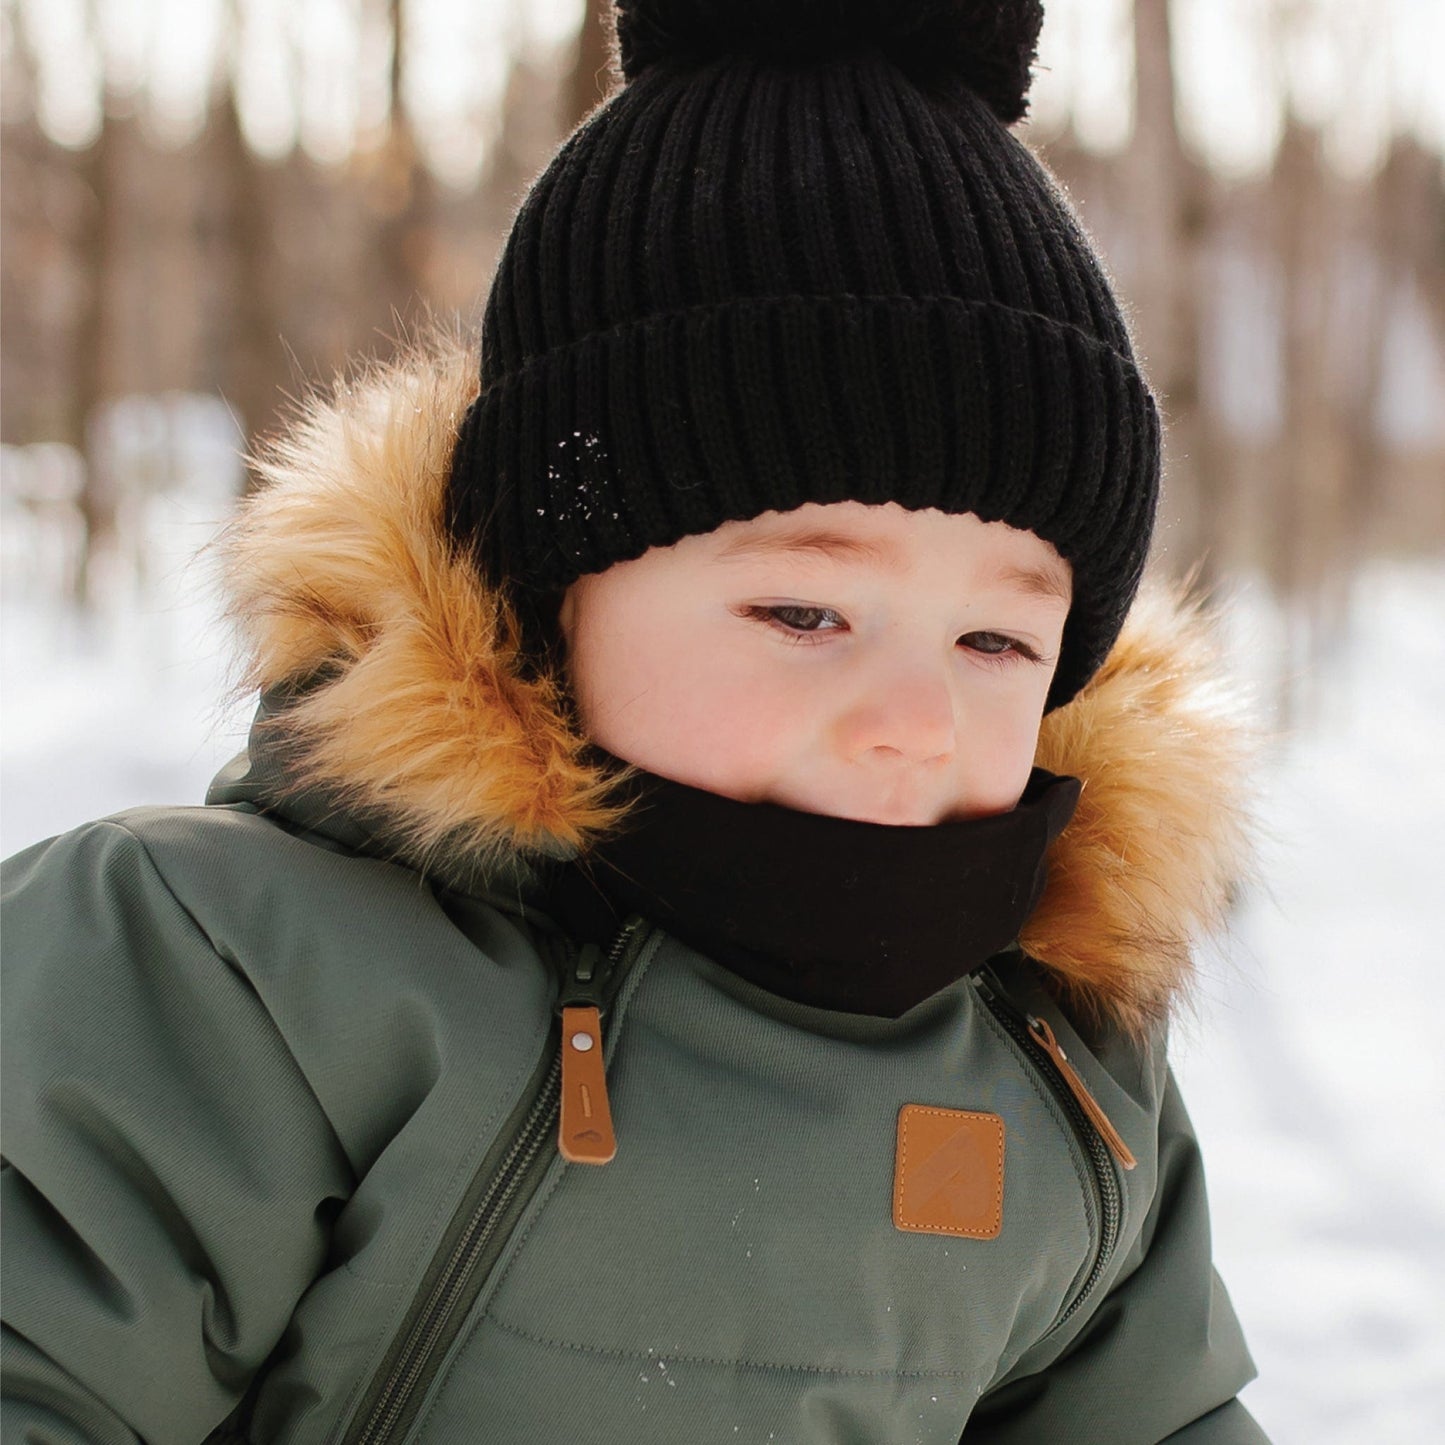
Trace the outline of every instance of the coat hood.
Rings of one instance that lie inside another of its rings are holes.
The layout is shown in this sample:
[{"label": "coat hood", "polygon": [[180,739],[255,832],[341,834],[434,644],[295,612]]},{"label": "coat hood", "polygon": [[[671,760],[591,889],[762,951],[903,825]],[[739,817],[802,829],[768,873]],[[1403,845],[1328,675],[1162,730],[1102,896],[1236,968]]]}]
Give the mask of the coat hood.
[{"label": "coat hood", "polygon": [[[583,850],[622,816],[615,784],[575,726],[559,679],[523,668],[519,628],[504,597],[488,587],[444,527],[444,494],[457,427],[478,386],[475,357],[457,338],[438,335],[303,402],[294,420],[255,460],[261,484],[219,539],[229,611],[244,640],[242,691],[261,690],[264,704],[251,740],[285,761],[258,802],[285,814],[297,805],[367,820],[364,831],[392,857],[442,879]],[[1256,744],[1237,691],[1226,682],[1211,616],[1187,587],[1147,581],[1108,660],[1076,699],[1044,717],[1035,763],[1084,782],[1076,813],[1049,851],[1049,883],[1019,939],[1065,1002],[1091,1021],[1138,1034],[1166,1015],[1189,981],[1192,946],[1200,934],[1221,926],[1232,894],[1251,872],[1248,768]]]}]

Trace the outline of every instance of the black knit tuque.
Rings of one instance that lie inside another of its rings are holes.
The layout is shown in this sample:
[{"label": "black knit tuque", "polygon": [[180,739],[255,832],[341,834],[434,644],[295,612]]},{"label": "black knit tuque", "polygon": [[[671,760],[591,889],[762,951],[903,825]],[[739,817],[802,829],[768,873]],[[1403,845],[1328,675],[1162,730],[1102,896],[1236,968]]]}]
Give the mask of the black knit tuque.
[{"label": "black knit tuque", "polygon": [[448,524],[492,581],[523,602],[654,547],[768,511],[842,500],[971,513],[1035,532],[1074,566],[1074,599],[1046,708],[1069,702],[1107,656],[1138,587],[1154,522],[1160,474],[1159,416],[1103,268],[1056,182],[1005,126],[1023,115],[1042,12],[1037,0],[995,4],[910,0],[618,0],[618,51],[626,83],[575,130],[523,198],[498,264],[482,320],[480,395],[463,420],[450,478]]}]

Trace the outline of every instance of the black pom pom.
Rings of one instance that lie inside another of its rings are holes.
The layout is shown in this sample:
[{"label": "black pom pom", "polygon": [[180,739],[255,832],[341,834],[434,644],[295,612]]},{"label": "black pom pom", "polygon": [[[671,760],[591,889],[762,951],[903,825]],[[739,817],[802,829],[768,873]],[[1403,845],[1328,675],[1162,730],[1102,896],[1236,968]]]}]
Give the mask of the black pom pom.
[{"label": "black pom pom", "polygon": [[1043,14],[1041,0],[831,0],[616,0],[618,46],[622,71],[629,82],[660,61],[701,64],[723,55],[740,54],[803,60],[865,48],[879,50],[909,76],[924,84],[960,82],[981,97],[1006,125],[1023,118]]}]

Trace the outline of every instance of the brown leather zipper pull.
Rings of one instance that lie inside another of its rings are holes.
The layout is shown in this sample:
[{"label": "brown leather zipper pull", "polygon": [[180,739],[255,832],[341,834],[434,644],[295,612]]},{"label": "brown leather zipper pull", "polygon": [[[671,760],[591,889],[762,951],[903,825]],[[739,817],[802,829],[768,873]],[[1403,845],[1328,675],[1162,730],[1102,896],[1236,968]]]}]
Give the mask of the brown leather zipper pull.
[{"label": "brown leather zipper pull", "polygon": [[615,1156],[616,1148],[603,1062],[600,1014],[596,1006],[567,1006],[562,1009],[561,1046],[561,1105],[559,1127],[559,1151],[572,1163],[606,1164]]},{"label": "brown leather zipper pull", "polygon": [[1137,1162],[1127,1145],[1070,1062],[1046,1020],[1029,1014],[1027,1022],[1032,1036],[1049,1054],[1073,1094],[1125,1170],[1133,1170]]}]

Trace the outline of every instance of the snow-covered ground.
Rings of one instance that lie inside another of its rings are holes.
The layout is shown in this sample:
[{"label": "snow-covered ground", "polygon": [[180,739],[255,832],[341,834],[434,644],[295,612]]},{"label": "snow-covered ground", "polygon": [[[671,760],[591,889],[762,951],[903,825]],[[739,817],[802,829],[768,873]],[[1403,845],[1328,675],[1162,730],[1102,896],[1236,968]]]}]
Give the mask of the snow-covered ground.
[{"label": "snow-covered ground", "polygon": [[4,543],[5,585],[0,610],[0,855],[98,816],[140,803],[200,803],[212,775],[244,742],[251,706],[224,706],[234,661],[229,629],[220,625],[213,554],[195,555],[217,532],[221,518],[215,503],[171,495],[150,502],[146,580],[139,581],[131,568],[112,561],[100,579],[106,606],[84,620],[54,601],[48,565],[30,579],[23,575],[33,547],[20,519],[6,516]]},{"label": "snow-covered ground", "polygon": [[[1217,1263],[1244,1320],[1262,1375],[1243,1396],[1278,1445],[1420,1445],[1445,1429],[1445,1005],[1445,898],[1437,833],[1445,807],[1441,720],[1445,715],[1445,558],[1431,564],[1378,566],[1361,581],[1359,603],[1320,680],[1325,704],[1317,721],[1283,748],[1266,774],[1266,890],[1248,900],[1231,936],[1200,958],[1205,984],[1202,1011],[1175,1031],[1176,1066],[1204,1146],[1213,1203]],[[6,537],[6,590],[0,628],[4,743],[0,753],[0,851],[6,854],[74,824],[136,803],[200,801],[210,776],[243,739],[250,707],[221,708],[231,656],[204,565],[186,560],[217,523],[213,506],[163,498],[152,505],[152,579],[142,588],[117,575],[107,616],[85,628],[26,583],[27,539]],[[1259,587],[1240,586],[1231,615],[1232,652],[1252,676],[1281,644],[1278,617]]]},{"label": "snow-covered ground", "polygon": [[[1264,772],[1265,879],[1221,948],[1202,959],[1206,1000],[1199,1018],[1175,1037],[1176,1070],[1202,1140],[1211,1194],[1218,1266],[1246,1325],[1262,1375],[1243,1396],[1280,1445],[1403,1445],[1445,1438],[1445,1050],[1445,910],[1440,833],[1445,793],[1445,564],[1376,566],[1361,579],[1356,606],[1318,681],[1319,715]],[[1235,656],[1278,645],[1278,618],[1257,591],[1241,593],[1231,632]]]}]

